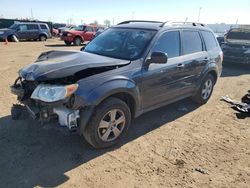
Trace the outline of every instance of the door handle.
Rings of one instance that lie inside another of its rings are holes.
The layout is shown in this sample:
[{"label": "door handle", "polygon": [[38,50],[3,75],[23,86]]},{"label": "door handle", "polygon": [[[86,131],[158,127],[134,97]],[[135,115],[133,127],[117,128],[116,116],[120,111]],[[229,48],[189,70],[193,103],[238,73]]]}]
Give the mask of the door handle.
[{"label": "door handle", "polygon": [[185,65],[182,63],[181,63],[177,65],[177,68],[183,68]]}]

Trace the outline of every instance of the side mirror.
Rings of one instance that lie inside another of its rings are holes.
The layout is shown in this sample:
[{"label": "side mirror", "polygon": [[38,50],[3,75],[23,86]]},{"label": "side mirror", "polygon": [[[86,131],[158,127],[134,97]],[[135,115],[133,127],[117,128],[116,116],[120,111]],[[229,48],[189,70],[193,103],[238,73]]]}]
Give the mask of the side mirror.
[{"label": "side mirror", "polygon": [[168,59],[168,58],[167,54],[166,54],[162,52],[152,52],[152,53],[149,59],[147,60],[148,64],[153,63],[159,64],[163,64],[167,63]]}]

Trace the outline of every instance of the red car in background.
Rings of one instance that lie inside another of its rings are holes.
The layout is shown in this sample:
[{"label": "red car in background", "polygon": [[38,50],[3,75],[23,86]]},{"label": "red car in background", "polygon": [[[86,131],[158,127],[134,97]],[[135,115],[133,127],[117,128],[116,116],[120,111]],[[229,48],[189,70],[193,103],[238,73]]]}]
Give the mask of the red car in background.
[{"label": "red car in background", "polygon": [[71,45],[73,43],[75,45],[80,46],[83,42],[90,41],[94,38],[95,35],[97,30],[97,26],[95,25],[80,25],[74,30],[72,30],[64,31],[62,35],[62,41],[63,39],[66,45]]}]

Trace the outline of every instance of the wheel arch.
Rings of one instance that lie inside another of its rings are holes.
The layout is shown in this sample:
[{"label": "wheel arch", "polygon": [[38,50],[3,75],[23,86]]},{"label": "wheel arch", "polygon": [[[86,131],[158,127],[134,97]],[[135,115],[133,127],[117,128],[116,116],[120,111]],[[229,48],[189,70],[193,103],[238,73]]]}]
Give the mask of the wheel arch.
[{"label": "wheel arch", "polygon": [[140,95],[139,90],[135,83],[133,81],[126,79],[119,78],[111,81],[106,82],[98,87],[94,89],[90,92],[86,98],[86,101],[92,106],[97,106],[101,103],[108,98],[113,97],[114,97],[118,98],[122,100],[130,107],[132,115],[137,118],[140,107],[141,102],[140,99]]}]

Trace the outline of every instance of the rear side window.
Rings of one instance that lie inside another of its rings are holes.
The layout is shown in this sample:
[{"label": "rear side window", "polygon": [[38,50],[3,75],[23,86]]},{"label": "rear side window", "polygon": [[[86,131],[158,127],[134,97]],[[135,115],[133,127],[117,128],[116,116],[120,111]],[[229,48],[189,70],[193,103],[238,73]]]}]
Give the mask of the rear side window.
[{"label": "rear side window", "polygon": [[153,51],[156,52],[163,52],[167,54],[169,58],[171,58],[175,57],[180,56],[180,35],[178,31],[171,31],[163,34],[158,40],[153,48]]},{"label": "rear side window", "polygon": [[206,47],[208,51],[212,50],[217,47],[217,43],[215,38],[213,34],[214,33],[212,33],[208,31],[203,31],[201,32],[203,37],[203,38],[205,42]]},{"label": "rear side window", "polygon": [[27,25],[28,30],[38,30],[38,25],[34,24],[31,24]]},{"label": "rear side window", "polygon": [[202,42],[198,31],[183,31],[183,55],[191,54],[194,53],[203,51]]},{"label": "rear side window", "polygon": [[41,29],[47,29],[47,26],[45,25],[40,25]]},{"label": "rear side window", "polygon": [[20,32],[21,31],[27,31],[27,25],[19,25]]},{"label": "rear side window", "polygon": [[94,32],[94,29],[91,27],[87,27],[86,30],[88,32]]}]

